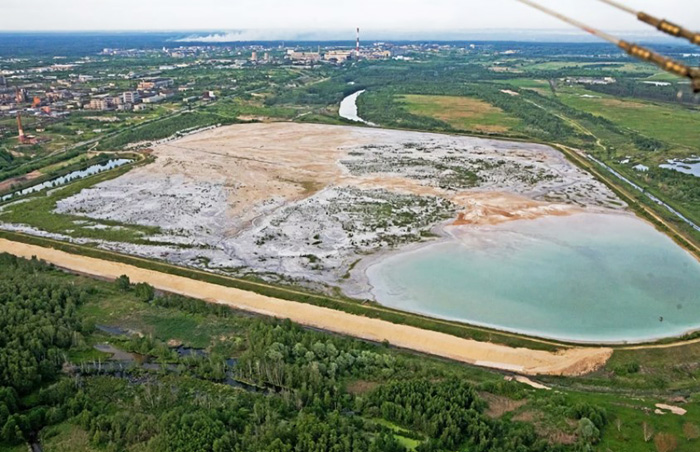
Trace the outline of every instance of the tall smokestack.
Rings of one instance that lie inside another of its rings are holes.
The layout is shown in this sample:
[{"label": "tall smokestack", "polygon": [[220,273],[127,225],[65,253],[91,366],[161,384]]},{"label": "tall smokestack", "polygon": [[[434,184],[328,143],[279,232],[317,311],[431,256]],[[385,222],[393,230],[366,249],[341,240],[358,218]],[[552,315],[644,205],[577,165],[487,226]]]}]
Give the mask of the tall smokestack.
[{"label": "tall smokestack", "polygon": [[22,124],[20,112],[18,110],[17,115],[17,119],[18,133],[20,142],[24,141],[25,137],[25,135]]},{"label": "tall smokestack", "polygon": [[357,31],[356,48],[356,52],[359,56],[360,48],[360,29],[358,26]]}]

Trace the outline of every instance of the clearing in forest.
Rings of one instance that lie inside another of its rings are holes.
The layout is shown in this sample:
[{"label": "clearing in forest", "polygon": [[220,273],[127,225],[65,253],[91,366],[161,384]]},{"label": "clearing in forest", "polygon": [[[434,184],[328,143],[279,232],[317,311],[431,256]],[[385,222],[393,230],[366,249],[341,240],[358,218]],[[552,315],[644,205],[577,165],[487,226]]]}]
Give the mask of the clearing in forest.
[{"label": "clearing in forest", "polygon": [[417,115],[430,117],[444,121],[457,129],[489,133],[505,133],[520,125],[520,120],[509,115],[499,108],[480,100],[468,97],[451,96],[405,95],[400,97],[409,112]]}]

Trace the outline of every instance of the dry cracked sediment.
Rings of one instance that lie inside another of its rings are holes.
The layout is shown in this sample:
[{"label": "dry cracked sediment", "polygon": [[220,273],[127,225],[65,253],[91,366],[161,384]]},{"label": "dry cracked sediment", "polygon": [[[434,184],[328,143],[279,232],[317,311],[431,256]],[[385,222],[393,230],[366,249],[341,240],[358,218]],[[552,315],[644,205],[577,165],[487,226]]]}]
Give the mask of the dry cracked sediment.
[{"label": "dry cracked sediment", "polygon": [[201,267],[237,275],[253,273],[264,278],[292,280],[316,287],[352,285],[347,272],[365,257],[430,239],[438,226],[491,224],[546,215],[565,215],[584,210],[625,210],[625,206],[610,190],[567,161],[561,153],[547,146],[424,133],[310,124],[275,123],[230,126],[204,132],[155,147],[156,161],[113,180],[104,182],[59,202],[56,211],[101,220],[160,227],[161,234],[151,237],[154,246],[102,242],[99,246],[144,256],[162,258],[174,263]]}]

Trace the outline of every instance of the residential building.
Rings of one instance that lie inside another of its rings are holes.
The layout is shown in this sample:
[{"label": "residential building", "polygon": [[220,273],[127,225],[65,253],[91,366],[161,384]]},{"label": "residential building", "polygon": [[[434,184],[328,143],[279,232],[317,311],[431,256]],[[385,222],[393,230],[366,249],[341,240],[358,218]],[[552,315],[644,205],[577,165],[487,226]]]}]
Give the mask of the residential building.
[{"label": "residential building", "polygon": [[112,98],[107,96],[108,97],[93,98],[90,102],[86,108],[92,110],[105,111],[113,109],[113,103]]},{"label": "residential building", "polygon": [[138,92],[132,91],[128,91],[130,92],[125,92],[121,95],[123,103],[128,104],[135,104],[140,100],[140,96]]}]

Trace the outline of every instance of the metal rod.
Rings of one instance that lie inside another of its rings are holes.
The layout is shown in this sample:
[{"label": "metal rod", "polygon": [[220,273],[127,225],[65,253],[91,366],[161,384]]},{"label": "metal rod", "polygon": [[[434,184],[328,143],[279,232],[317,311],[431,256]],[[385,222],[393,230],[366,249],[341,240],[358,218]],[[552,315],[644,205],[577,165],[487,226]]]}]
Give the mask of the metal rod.
[{"label": "metal rod", "polygon": [[614,0],[598,0],[600,1],[614,7],[631,14],[636,15],[638,14],[638,11],[621,3]]},{"label": "metal rod", "polygon": [[681,63],[641,46],[617,38],[604,32],[600,31],[543,6],[531,0],[515,0],[537,9],[549,15],[557,18],[596,36],[615,44],[631,56],[654,64],[666,71],[682,77],[688,77],[691,81],[691,86],[694,92],[700,92],[700,69],[691,67],[685,64]]},{"label": "metal rod", "polygon": [[637,11],[614,0],[598,0],[626,12],[630,13],[636,16],[639,21],[646,23],[656,28],[660,31],[675,37],[683,38],[696,45],[700,45],[700,33],[694,32],[690,30],[664,19],[659,19],[641,11]]}]

